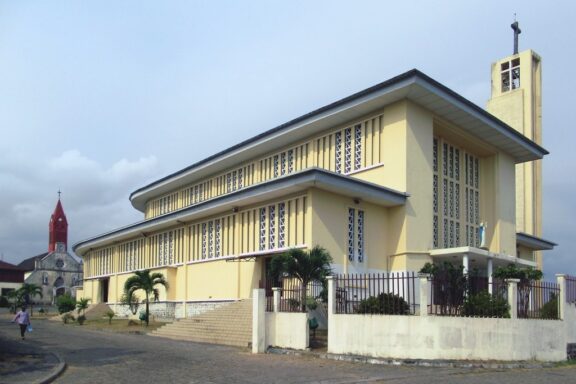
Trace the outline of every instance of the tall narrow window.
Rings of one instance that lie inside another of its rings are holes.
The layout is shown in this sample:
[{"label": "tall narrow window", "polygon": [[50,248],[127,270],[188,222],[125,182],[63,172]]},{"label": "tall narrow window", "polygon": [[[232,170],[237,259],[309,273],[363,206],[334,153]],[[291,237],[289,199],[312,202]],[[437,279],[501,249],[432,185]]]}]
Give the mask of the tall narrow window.
[{"label": "tall narrow window", "polygon": [[239,168],[241,169],[238,169],[238,189],[242,189],[243,187],[244,182],[243,177],[244,177],[243,168]]},{"label": "tall narrow window", "polygon": [[353,261],[354,259],[354,253],[355,231],[355,210],[349,207],[348,212],[348,257],[349,261]]},{"label": "tall narrow window", "polygon": [[290,174],[293,172],[294,168],[294,152],[292,149],[288,151],[288,174]]},{"label": "tall narrow window", "polygon": [[280,156],[281,161],[280,162],[280,173],[282,176],[286,174],[286,152],[282,152]]},{"label": "tall narrow window", "polygon": [[279,160],[278,155],[275,155],[273,158],[273,174],[274,178],[278,177],[279,173]]},{"label": "tall narrow window", "polygon": [[275,218],[276,212],[276,206],[272,205],[268,207],[269,217],[269,249],[273,249],[277,246],[275,246],[276,242],[276,216]]},{"label": "tall narrow window", "polygon": [[205,223],[202,223],[202,243],[201,247],[202,259],[205,259],[207,256],[207,223],[203,222]]},{"label": "tall narrow window", "polygon": [[362,128],[361,124],[359,124],[355,126],[355,152],[354,169],[357,170],[361,168],[362,154]]},{"label": "tall narrow window", "polygon": [[237,188],[237,171],[233,171],[232,174],[232,191],[235,191]]},{"label": "tall narrow window", "polygon": [[351,171],[352,167],[352,137],[351,128],[346,128],[344,131],[345,137],[345,141],[344,145],[345,149],[345,158],[344,171],[345,173],[349,173]]},{"label": "tall narrow window", "polygon": [[214,252],[213,241],[213,235],[214,237],[213,229],[214,229],[213,225],[213,221],[209,221],[208,224],[208,258],[212,258],[214,255],[213,250]]},{"label": "tall narrow window", "polygon": [[266,244],[266,209],[264,208],[260,208],[260,223],[259,244],[259,250],[261,251],[265,250]]},{"label": "tall narrow window", "polygon": [[335,172],[338,173],[342,173],[342,144],[341,131],[339,131],[335,133]]},{"label": "tall narrow window", "polygon": [[221,220],[216,218],[215,223],[215,257],[220,257],[221,255]]},{"label": "tall narrow window", "polygon": [[357,229],[357,249],[358,261],[363,263],[364,259],[364,211],[360,210],[358,210]]},{"label": "tall narrow window", "polygon": [[282,202],[278,204],[278,247],[280,248],[284,248],[285,246],[285,204],[286,203]]},{"label": "tall narrow window", "polygon": [[515,60],[505,62],[501,64],[501,78],[502,92],[505,92],[516,89],[520,87],[520,58],[513,59]]}]

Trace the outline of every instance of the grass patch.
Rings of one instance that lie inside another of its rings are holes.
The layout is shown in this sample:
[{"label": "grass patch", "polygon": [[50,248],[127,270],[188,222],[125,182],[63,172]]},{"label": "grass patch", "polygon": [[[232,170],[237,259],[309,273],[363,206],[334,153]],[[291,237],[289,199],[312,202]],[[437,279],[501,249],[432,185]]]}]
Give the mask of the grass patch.
[{"label": "grass patch", "polygon": [[555,367],[561,367],[576,366],[576,359],[571,359],[573,360],[568,360],[556,363]]},{"label": "grass patch", "polygon": [[148,328],[143,321],[141,325],[139,320],[119,319],[113,319],[109,325],[109,318],[103,318],[101,319],[94,319],[88,320],[81,326],[76,322],[71,322],[66,325],[70,325],[95,330],[100,330],[121,333],[148,333],[166,324],[165,322],[150,321]]}]

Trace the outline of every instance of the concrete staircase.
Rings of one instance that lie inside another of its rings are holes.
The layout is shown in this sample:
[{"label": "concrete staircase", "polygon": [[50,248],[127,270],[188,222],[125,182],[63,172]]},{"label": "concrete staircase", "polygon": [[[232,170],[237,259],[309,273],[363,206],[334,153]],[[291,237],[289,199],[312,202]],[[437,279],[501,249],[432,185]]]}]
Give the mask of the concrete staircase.
[{"label": "concrete staircase", "polygon": [[148,334],[151,336],[162,337],[178,340],[183,340],[206,343],[228,345],[244,347],[251,345],[252,337],[252,300],[250,299],[230,303],[191,318],[178,320],[172,323],[163,326]]}]

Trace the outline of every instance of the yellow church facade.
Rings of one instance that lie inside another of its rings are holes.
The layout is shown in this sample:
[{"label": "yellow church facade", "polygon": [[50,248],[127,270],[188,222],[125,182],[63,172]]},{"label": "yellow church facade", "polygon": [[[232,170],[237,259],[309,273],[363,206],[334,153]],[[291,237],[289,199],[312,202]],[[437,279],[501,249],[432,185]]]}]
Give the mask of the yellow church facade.
[{"label": "yellow church facade", "polygon": [[[489,106],[490,113],[415,69],[286,123],[141,188],[129,196],[133,207],[142,212],[145,220],[77,243],[73,250],[84,259],[84,287],[78,295],[97,302],[120,303],[124,281],[136,270],[148,269],[165,275],[170,287],[160,290],[159,301],[173,307],[172,316],[184,317],[206,304],[249,298],[253,289],[264,286],[269,258],[292,248],[310,249],[317,244],[327,249],[333,259],[333,270],[338,273],[417,271],[427,262],[451,261],[490,277],[493,268],[511,263],[542,268],[541,250],[551,248],[554,244],[541,238],[541,173],[539,160],[548,153],[541,145],[541,137],[527,135],[510,110],[519,100],[505,100],[507,90],[494,92]],[[522,89],[521,103],[538,103],[531,90]],[[500,63],[493,65],[494,81],[503,82]],[[519,73],[533,76],[534,70],[528,66]]]}]

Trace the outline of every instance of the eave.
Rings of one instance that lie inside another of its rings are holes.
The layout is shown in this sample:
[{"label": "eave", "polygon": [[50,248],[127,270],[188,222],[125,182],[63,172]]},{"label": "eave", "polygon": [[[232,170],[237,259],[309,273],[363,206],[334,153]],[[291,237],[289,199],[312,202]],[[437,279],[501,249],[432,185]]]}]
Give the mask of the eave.
[{"label": "eave", "polygon": [[196,181],[276,150],[282,147],[301,140],[330,128],[345,124],[380,110],[386,106],[401,100],[410,100],[429,110],[439,117],[460,127],[472,136],[508,154],[518,163],[540,159],[549,152],[488,112],[450,89],[419,71],[414,69],[377,85],[304,115],[229,148],[192,165],[158,180],[137,190],[130,195],[131,204],[137,209],[143,212],[147,201]]},{"label": "eave", "polygon": [[516,233],[516,241],[518,245],[523,246],[530,249],[537,250],[552,250],[557,244],[547,240],[529,234],[523,233]]},{"label": "eave", "polygon": [[146,237],[148,233],[159,231],[194,221],[202,218],[227,212],[235,212],[244,207],[296,193],[306,191],[311,188],[316,188],[363,201],[386,207],[391,207],[405,204],[408,195],[403,193],[368,182],[316,168],[312,168],[303,171],[251,186],[235,192],[208,200],[199,204],[181,209],[177,211],[127,226],[74,244],[73,249],[76,254],[80,256],[92,248],[100,247],[109,244],[114,244],[132,239],[136,236]]}]

